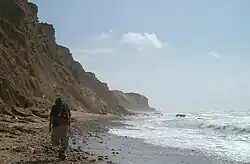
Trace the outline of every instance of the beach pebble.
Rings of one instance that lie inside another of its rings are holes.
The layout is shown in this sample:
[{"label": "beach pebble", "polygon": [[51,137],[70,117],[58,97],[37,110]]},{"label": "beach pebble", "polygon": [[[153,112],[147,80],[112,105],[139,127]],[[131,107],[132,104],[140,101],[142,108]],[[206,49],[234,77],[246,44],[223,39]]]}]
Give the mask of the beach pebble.
[{"label": "beach pebble", "polygon": [[78,152],[82,152],[83,151],[81,146],[78,146]]},{"label": "beach pebble", "polygon": [[98,160],[101,161],[99,160],[103,160],[103,156],[98,156]]},{"label": "beach pebble", "polygon": [[94,137],[93,133],[91,132],[89,132],[88,135],[90,137]]},{"label": "beach pebble", "polygon": [[29,146],[28,149],[28,150],[30,153],[34,153],[35,151],[35,149],[34,148]]},{"label": "beach pebble", "polygon": [[96,159],[91,159],[89,162],[91,163],[96,162]]},{"label": "beach pebble", "polygon": [[88,157],[86,156],[82,156],[83,159],[88,159]]},{"label": "beach pebble", "polygon": [[85,154],[90,155],[90,152],[84,152]]},{"label": "beach pebble", "polygon": [[11,120],[12,119],[17,120],[19,118],[15,116],[12,116]]},{"label": "beach pebble", "polygon": [[22,152],[23,150],[23,148],[21,147],[13,146],[12,149],[12,151],[17,152]]}]

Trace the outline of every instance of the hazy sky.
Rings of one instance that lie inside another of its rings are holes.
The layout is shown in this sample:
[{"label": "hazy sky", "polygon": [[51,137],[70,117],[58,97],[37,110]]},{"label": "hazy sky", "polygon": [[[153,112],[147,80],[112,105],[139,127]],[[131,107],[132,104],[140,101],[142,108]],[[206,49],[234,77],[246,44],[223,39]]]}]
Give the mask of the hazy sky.
[{"label": "hazy sky", "polygon": [[66,0],[33,0],[39,7],[39,19],[55,25],[57,42],[70,48],[75,59],[81,62],[86,71],[93,71],[99,79],[108,83],[110,88],[143,93],[148,97],[152,106],[162,110],[171,111],[183,111],[225,109],[250,109],[250,103],[250,17],[250,0],[76,0],[72,1]]}]

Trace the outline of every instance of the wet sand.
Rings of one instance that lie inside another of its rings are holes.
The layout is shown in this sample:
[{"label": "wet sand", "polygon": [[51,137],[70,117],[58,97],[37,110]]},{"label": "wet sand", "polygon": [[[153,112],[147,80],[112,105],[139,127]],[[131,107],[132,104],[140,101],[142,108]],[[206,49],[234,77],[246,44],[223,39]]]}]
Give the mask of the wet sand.
[{"label": "wet sand", "polygon": [[172,148],[166,148],[160,147],[145,143],[141,140],[127,137],[121,137],[111,134],[98,134],[91,137],[87,136],[79,136],[74,138],[74,141],[76,141],[76,145],[81,146],[84,151],[89,151],[99,156],[103,157],[108,156],[110,160],[117,164],[232,164],[237,162],[224,161],[219,159],[215,157],[207,157],[203,155],[198,155],[197,152],[186,150],[180,150]]}]

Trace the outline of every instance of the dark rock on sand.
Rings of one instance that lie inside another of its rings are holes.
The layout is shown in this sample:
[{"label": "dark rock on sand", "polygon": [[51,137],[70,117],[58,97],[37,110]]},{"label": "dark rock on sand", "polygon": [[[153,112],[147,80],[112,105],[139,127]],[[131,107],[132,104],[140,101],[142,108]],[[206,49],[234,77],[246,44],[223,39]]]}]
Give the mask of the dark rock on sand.
[{"label": "dark rock on sand", "polygon": [[93,159],[89,160],[90,163],[92,163],[96,162],[96,159]]},{"label": "dark rock on sand", "polygon": [[94,133],[92,132],[87,133],[88,135],[88,137],[94,137]]},{"label": "dark rock on sand", "polygon": [[102,156],[98,156],[98,160],[101,161],[105,160],[104,159],[104,157]]},{"label": "dark rock on sand", "polygon": [[88,159],[88,157],[86,156],[82,156],[83,159]]},{"label": "dark rock on sand", "polygon": [[176,114],[176,117],[186,117],[186,115],[184,114]]}]

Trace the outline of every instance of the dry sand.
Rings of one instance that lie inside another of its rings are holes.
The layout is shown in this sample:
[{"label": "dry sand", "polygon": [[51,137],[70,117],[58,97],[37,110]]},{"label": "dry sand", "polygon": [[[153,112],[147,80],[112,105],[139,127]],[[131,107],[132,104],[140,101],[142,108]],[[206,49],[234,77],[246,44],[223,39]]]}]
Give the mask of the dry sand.
[{"label": "dry sand", "polygon": [[[88,156],[94,157],[94,154],[87,152],[83,152],[79,146],[76,150],[69,145],[68,153],[68,157],[66,161],[59,161],[57,157],[58,157],[57,148],[52,147],[50,141],[50,134],[48,131],[48,118],[37,117],[34,116],[22,117],[20,115],[14,116],[4,115],[0,115],[0,164],[20,163],[31,163],[29,164],[35,163],[39,164],[44,163],[60,163],[64,164],[75,163],[96,163],[89,160]],[[121,119],[120,117],[111,115],[107,115],[103,116],[95,114],[91,114],[80,112],[72,112],[72,131],[71,136],[84,134],[89,132],[104,133],[108,130],[105,126],[109,121],[107,120]]]}]

